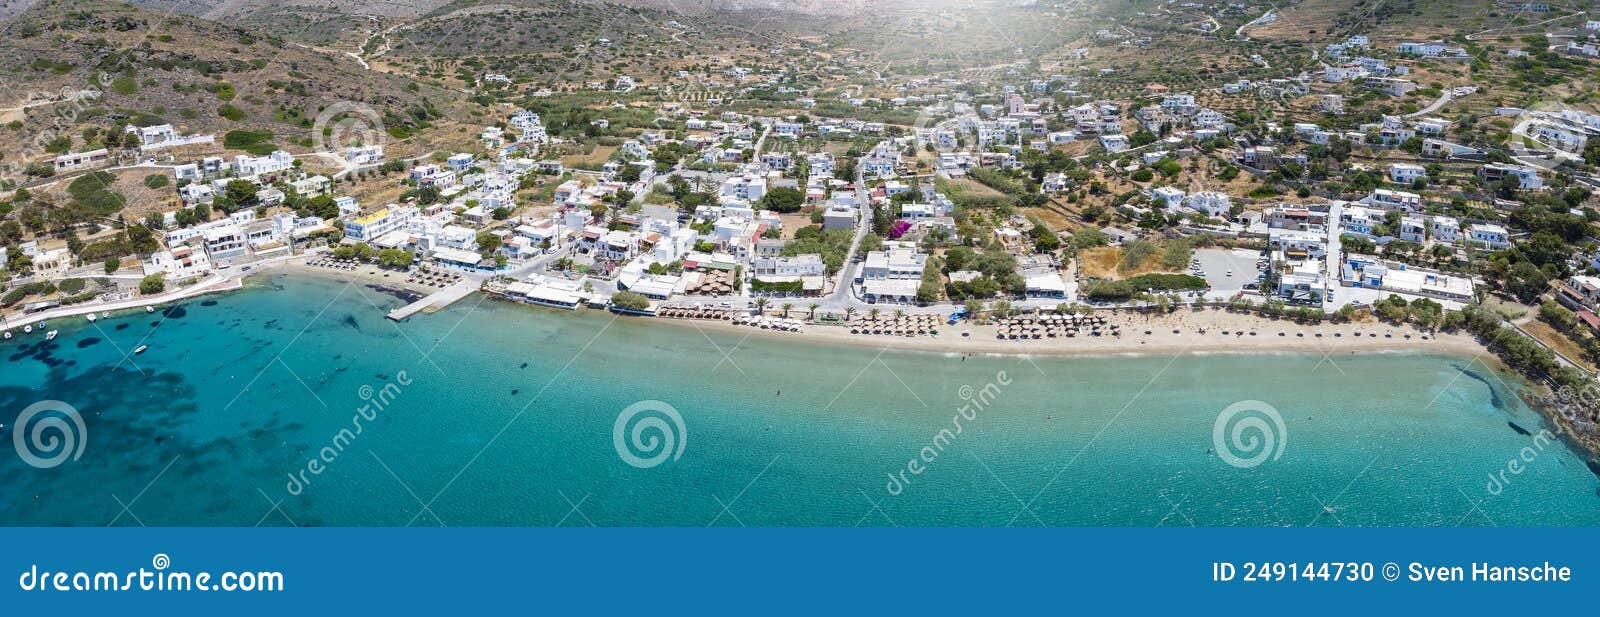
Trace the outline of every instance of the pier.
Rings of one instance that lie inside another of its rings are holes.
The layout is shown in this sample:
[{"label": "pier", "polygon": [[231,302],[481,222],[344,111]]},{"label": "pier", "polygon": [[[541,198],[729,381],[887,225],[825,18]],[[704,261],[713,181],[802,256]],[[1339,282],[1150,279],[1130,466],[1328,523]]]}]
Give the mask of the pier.
[{"label": "pier", "polygon": [[407,305],[389,312],[386,317],[395,321],[402,321],[415,314],[430,309],[436,310],[441,309],[465,297],[478,290],[481,282],[471,279],[464,279],[458,282]]}]

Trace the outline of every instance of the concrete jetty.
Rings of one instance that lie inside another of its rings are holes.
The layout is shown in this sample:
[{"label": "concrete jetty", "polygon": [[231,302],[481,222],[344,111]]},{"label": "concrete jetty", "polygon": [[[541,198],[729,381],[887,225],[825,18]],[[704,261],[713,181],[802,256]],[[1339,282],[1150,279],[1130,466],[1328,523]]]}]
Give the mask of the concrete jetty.
[{"label": "concrete jetty", "polygon": [[435,292],[412,303],[387,313],[388,318],[397,321],[402,321],[415,314],[431,308],[441,309],[465,297],[478,289],[480,284],[477,280],[464,279]]}]

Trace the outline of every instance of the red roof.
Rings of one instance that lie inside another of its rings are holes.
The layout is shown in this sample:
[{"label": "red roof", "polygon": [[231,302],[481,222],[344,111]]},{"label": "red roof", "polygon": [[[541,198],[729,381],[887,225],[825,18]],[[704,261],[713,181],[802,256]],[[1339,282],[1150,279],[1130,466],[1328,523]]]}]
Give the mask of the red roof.
[{"label": "red roof", "polygon": [[1594,312],[1587,310],[1583,310],[1576,313],[1577,317],[1589,326],[1592,330],[1600,331],[1600,316],[1597,316]]}]

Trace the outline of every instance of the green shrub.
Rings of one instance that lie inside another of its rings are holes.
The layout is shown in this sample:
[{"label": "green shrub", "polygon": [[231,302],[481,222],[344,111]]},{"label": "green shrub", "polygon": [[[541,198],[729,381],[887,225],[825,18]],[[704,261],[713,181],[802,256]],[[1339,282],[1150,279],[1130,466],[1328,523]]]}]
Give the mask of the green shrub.
[{"label": "green shrub", "polygon": [[58,287],[63,293],[71,294],[75,294],[83,290],[87,282],[80,278],[70,278],[61,281]]}]

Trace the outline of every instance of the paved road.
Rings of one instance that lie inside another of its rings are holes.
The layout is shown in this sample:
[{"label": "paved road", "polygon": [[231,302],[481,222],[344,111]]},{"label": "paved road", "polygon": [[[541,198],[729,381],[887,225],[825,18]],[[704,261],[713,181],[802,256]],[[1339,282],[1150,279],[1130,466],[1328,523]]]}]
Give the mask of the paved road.
[{"label": "paved road", "polygon": [[865,162],[858,160],[855,187],[857,204],[861,214],[849,249],[836,279],[834,292],[822,298],[819,303],[828,308],[843,308],[856,305],[859,309],[867,304],[854,296],[853,285],[856,273],[860,268],[855,259],[861,243],[872,227],[873,211],[870,207],[864,172]]},{"label": "paved road", "polygon": [[1404,116],[1408,118],[1417,117],[1433,113],[1454,99],[1453,92],[1454,88],[1445,88],[1438,99],[1426,107],[1416,112]]},{"label": "paved road", "polygon": [[1266,13],[1259,17],[1238,27],[1235,32],[1235,38],[1248,39],[1249,37],[1244,34],[1244,30],[1249,27],[1257,25],[1261,25],[1262,20],[1266,20],[1277,12],[1277,8],[1273,8]]}]

